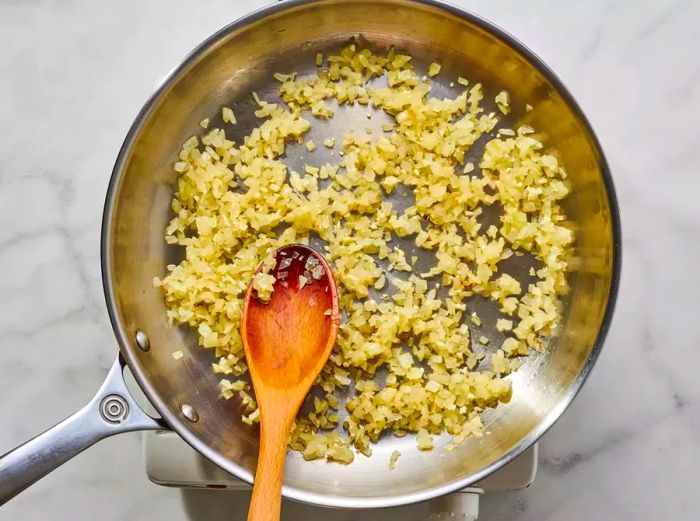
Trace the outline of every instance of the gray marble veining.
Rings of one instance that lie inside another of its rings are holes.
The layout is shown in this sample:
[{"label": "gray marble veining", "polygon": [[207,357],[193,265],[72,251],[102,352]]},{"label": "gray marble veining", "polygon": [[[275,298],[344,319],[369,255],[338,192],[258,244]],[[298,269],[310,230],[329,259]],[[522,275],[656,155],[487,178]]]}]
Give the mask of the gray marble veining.
[{"label": "gray marble veining", "polygon": [[[700,292],[697,260],[700,256],[700,183],[696,177],[700,160],[700,68],[698,62],[700,2],[678,1],[563,2],[502,0],[457,2],[509,30],[544,58],[568,85],[589,116],[608,154],[621,203],[625,254],[622,283],[616,316],[601,358],[580,396],[541,442],[540,471],[534,485],[525,491],[484,497],[481,520],[696,520],[700,502],[694,483],[700,456],[700,381],[697,376],[699,333],[695,299]],[[98,387],[114,356],[115,344],[104,308],[99,272],[99,235],[103,196],[114,159],[130,123],[155,84],[189,49],[221,26],[262,3],[218,0],[206,3],[153,1],[93,2],[35,0],[0,2],[0,344],[0,451],[8,449],[77,409]],[[150,485],[143,472],[139,435],[126,435],[100,443],[1,509],[0,520],[89,519],[114,520],[225,520],[242,516],[241,504],[218,492],[182,492]],[[334,513],[332,519],[389,520],[396,512]],[[421,506],[398,511],[402,520],[425,519],[427,510]]]}]

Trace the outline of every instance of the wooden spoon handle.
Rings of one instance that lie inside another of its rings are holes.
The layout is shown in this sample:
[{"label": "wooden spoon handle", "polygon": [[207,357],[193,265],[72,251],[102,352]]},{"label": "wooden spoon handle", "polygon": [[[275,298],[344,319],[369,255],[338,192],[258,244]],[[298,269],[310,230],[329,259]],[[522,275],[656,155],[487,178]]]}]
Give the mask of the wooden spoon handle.
[{"label": "wooden spoon handle", "polygon": [[288,437],[291,426],[291,421],[277,421],[274,417],[268,421],[261,419],[260,447],[251,500],[247,521],[280,521],[281,499],[284,467]]}]

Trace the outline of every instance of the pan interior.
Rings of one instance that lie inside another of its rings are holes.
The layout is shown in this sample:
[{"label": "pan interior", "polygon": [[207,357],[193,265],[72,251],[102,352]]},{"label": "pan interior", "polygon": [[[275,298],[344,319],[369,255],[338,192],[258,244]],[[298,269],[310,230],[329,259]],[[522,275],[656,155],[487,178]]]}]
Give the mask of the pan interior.
[{"label": "pan interior", "polygon": [[[185,328],[169,326],[161,293],[152,287],[152,277],[164,275],[165,265],[177,260],[182,253],[167,247],[163,238],[177,177],[172,168],[183,141],[202,132],[199,122],[206,117],[219,126],[221,106],[232,106],[239,122],[232,137],[238,142],[256,124],[250,92],[254,90],[264,99],[275,100],[278,83],[271,78],[274,71],[308,73],[315,69],[315,53],[336,51],[352,38],[378,52],[392,45],[413,55],[419,67],[437,59],[443,66],[432,94],[457,96],[459,86],[448,85],[460,75],[483,83],[488,100],[504,88],[510,92],[514,109],[506,124],[534,126],[548,149],[555,150],[570,176],[573,191],[563,206],[577,235],[575,247],[576,271],[570,275],[571,293],[566,303],[559,335],[550,341],[545,353],[529,357],[513,377],[513,400],[484,415],[488,435],[467,441],[453,451],[419,452],[412,437],[381,439],[370,459],[359,455],[351,466],[304,461],[298,453],[288,454],[284,493],[293,498],[334,506],[384,506],[423,499],[474,482],[536,440],[569,403],[594,361],[616,274],[615,216],[603,157],[587,124],[566,94],[526,55],[482,22],[439,5],[402,1],[329,0],[276,6],[226,28],[206,42],[167,81],[143,111],[124,145],[114,173],[105,220],[104,266],[107,297],[120,343],[136,376],[159,411],[188,442],[221,467],[249,481],[257,453],[257,431],[240,422],[241,404],[235,400],[222,401],[211,368],[213,353],[198,347],[195,336]],[[328,123],[314,120],[310,138],[319,144],[329,133],[339,138],[348,131],[367,127],[366,108],[340,111]],[[149,352],[140,351],[133,340],[136,330],[146,331],[152,344]],[[197,423],[186,422],[179,412],[183,402],[192,405],[200,415]],[[287,161],[291,168],[302,169],[301,150],[290,147]],[[399,466],[391,472],[388,467],[389,454],[396,448],[402,452]],[[172,359],[172,351],[183,350],[185,361]],[[477,146],[469,155],[478,158],[481,152]],[[373,118],[371,126],[380,126],[381,118]],[[488,307],[479,311],[489,320]],[[526,113],[525,104],[536,108]]]}]

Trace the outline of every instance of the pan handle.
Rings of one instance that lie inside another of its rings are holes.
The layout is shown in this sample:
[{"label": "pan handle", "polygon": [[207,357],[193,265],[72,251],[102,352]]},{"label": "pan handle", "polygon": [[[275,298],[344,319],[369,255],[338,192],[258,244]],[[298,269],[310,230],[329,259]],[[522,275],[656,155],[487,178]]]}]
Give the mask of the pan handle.
[{"label": "pan handle", "polygon": [[137,404],[130,394],[125,384],[123,375],[124,361],[118,356],[101,388],[89,403],[80,410],[48,430],[0,457],[0,505],[5,503],[41,478],[98,441],[115,434],[141,430],[169,429],[164,423],[147,415]]}]

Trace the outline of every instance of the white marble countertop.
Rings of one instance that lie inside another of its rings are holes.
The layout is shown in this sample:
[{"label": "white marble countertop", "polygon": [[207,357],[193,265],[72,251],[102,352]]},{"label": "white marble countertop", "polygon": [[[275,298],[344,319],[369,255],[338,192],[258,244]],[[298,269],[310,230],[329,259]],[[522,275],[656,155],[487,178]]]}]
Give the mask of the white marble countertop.
[{"label": "white marble countertop", "polygon": [[[694,483],[700,456],[700,384],[697,373],[699,339],[694,299],[700,292],[697,260],[700,255],[700,182],[696,179],[700,157],[700,66],[698,62],[700,1],[568,1],[468,0],[458,2],[509,30],[545,59],[568,85],[588,115],[608,154],[622,209],[624,245],[623,279],[615,319],[599,362],[580,396],[540,443],[540,472],[533,486],[522,492],[483,497],[481,520],[696,520],[700,502]],[[259,3],[221,0],[205,3],[154,1],[91,2],[42,0],[31,2],[0,2],[0,295],[0,453],[18,444],[76,410],[95,392],[115,355],[115,343],[103,303],[98,249],[103,198],[114,159],[131,121],[154,86],[197,42]],[[0,509],[0,520],[220,520],[241,519],[245,508],[224,492],[185,492],[154,486],[144,475],[139,434],[105,440]],[[396,512],[334,512],[325,519],[389,520]],[[426,518],[421,506],[400,510],[404,521]],[[293,505],[289,512],[306,512]]]}]

